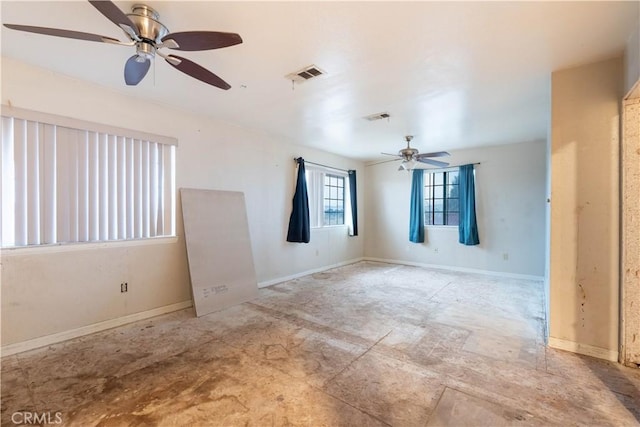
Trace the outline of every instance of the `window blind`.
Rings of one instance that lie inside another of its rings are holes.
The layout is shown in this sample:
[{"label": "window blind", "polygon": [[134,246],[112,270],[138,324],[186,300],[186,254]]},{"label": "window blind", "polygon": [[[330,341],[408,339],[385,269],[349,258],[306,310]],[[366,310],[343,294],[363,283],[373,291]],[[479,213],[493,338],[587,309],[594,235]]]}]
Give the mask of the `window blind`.
[{"label": "window blind", "polygon": [[110,132],[78,128],[2,114],[1,182],[0,239],[3,247],[13,247],[74,242],[94,242],[148,238],[175,234],[175,146],[143,138],[137,132]]}]

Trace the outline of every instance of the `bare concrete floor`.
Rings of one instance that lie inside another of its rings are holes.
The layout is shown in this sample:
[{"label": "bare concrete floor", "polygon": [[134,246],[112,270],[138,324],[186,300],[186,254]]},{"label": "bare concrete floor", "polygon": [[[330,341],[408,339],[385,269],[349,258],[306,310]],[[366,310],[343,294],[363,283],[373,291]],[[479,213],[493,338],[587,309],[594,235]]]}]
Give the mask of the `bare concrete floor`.
[{"label": "bare concrete floor", "polygon": [[200,318],[186,310],[2,359],[2,425],[12,425],[11,416],[18,411],[32,411],[59,415],[64,425],[92,426],[150,425],[245,426],[427,426],[572,425],[619,426],[640,424],[640,370],[546,348],[543,342],[544,318],[542,284],[538,282],[365,262],[294,280],[261,290],[259,299]]}]

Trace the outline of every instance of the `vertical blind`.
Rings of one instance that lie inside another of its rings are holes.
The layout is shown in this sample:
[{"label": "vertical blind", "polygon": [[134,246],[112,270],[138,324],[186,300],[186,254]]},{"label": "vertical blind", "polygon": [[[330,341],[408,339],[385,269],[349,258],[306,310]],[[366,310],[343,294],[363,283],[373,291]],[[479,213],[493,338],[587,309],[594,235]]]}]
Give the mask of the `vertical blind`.
[{"label": "vertical blind", "polygon": [[175,172],[175,146],[114,133],[81,129],[2,115],[1,165],[2,169],[0,227],[2,247],[13,247],[71,242],[93,242],[147,238],[175,234]]}]

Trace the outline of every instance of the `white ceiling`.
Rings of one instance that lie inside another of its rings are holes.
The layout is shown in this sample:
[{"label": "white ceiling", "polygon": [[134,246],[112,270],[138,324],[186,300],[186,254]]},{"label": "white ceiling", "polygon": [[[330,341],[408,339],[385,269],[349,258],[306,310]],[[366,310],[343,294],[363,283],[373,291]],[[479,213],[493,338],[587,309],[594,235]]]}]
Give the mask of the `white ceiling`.
[{"label": "white ceiling", "polygon": [[[363,160],[379,158],[380,151],[394,152],[403,146],[406,133],[416,135],[413,144],[423,152],[545,139],[550,113],[550,72],[620,54],[640,15],[639,2],[258,2],[150,1],[146,3],[160,13],[160,19],[171,31],[204,30],[238,32],[245,43],[220,50],[197,52],[176,52],[213,71],[233,86],[229,91],[222,91],[184,75],[158,58],[145,80],[136,87],[124,86],[123,65],[134,52],[134,48],[30,34],[2,28],[2,55],[105,86],[138,97],[204,114],[296,143],[309,145]],[[123,33],[86,1],[59,2],[1,1],[2,23],[55,27],[126,39]],[[313,63],[328,74],[295,86],[283,76]],[[389,112],[392,118],[369,123],[362,117],[379,112]],[[115,1],[127,13],[135,2]]]}]

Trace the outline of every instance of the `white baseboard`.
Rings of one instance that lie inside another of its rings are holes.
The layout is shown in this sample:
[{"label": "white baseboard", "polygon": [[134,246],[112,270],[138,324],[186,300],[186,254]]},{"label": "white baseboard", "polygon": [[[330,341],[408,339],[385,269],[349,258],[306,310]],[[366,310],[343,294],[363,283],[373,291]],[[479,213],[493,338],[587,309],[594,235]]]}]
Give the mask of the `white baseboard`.
[{"label": "white baseboard", "polygon": [[[191,307],[193,302],[189,300],[105,321],[62,332],[0,347],[0,356],[7,356],[46,346],[82,336],[87,335],[149,318]],[[502,277],[532,280],[543,280],[543,277],[509,273],[498,272],[467,268],[385,259],[369,257],[361,257],[316,268],[286,276],[259,282],[258,287],[263,288],[290,280],[331,269],[364,261],[369,261],[432,268]],[[604,352],[613,353],[608,350],[578,344],[555,339],[549,337],[549,345],[553,347],[610,360],[617,360],[618,353],[616,351],[614,356],[599,356]],[[551,340],[556,340],[575,345],[573,346],[551,345]],[[591,351],[591,353],[571,349],[578,346],[585,351]],[[584,350],[587,346],[590,350]]]},{"label": "white baseboard", "polygon": [[498,277],[529,280],[543,281],[545,277],[541,276],[529,275],[494,271],[462,267],[422,263],[409,261],[386,259],[370,257],[364,257],[363,261],[370,261],[421,267],[440,269],[459,272],[480,274]]},{"label": "white baseboard", "polygon": [[618,351],[610,350],[598,347],[552,337],[548,337],[548,345],[553,348],[572,352],[614,362],[617,362],[619,355]]},{"label": "white baseboard", "polygon": [[270,286],[287,281],[312,274],[347,265],[353,264],[365,260],[361,257],[341,262],[305,271],[291,275],[287,276],[260,282],[258,283],[258,287],[262,288]]},{"label": "white baseboard", "polygon": [[189,300],[165,306],[142,312],[132,314],[66,331],[29,340],[0,347],[0,355],[3,357],[46,346],[82,336],[102,331],[134,322],[191,307],[193,302]]}]

